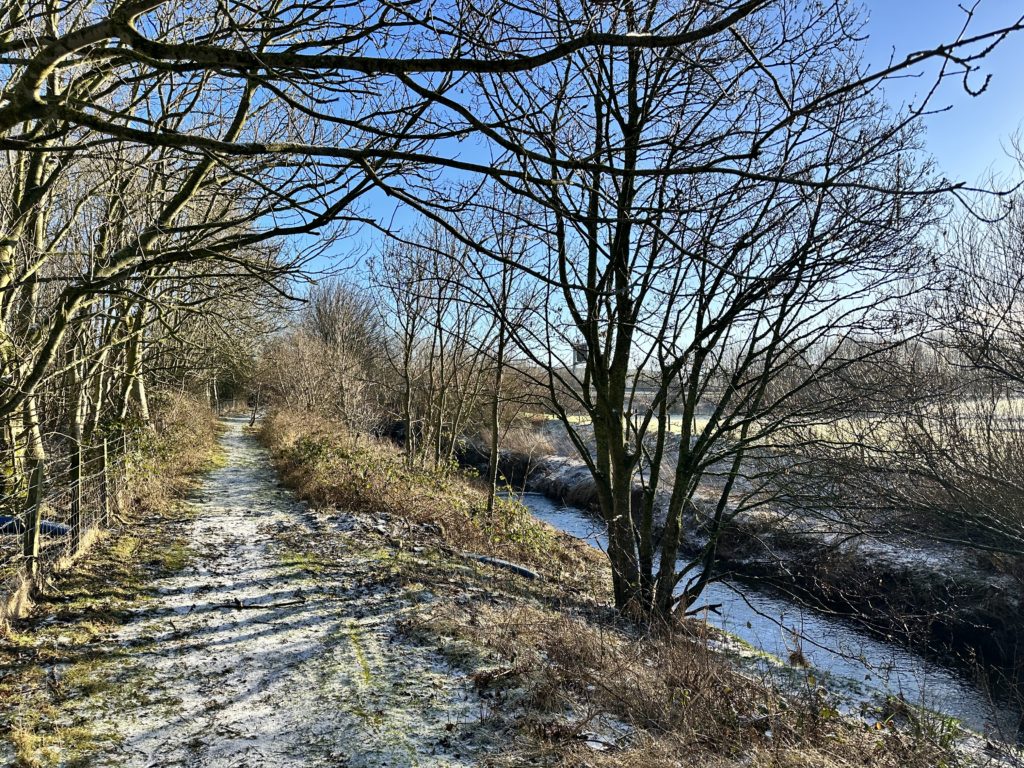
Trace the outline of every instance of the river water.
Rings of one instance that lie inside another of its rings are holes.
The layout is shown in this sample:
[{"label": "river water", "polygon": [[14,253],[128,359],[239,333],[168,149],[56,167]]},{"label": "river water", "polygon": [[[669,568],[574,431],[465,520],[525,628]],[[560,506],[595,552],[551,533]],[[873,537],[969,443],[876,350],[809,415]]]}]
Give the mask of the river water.
[{"label": "river water", "polygon": [[[726,580],[708,585],[699,604],[720,605],[716,612],[707,612],[708,622],[762,651],[784,661],[797,649],[809,665],[805,668],[775,665],[775,672],[792,681],[794,677],[811,675],[839,698],[843,710],[853,711],[891,695],[901,697],[907,702],[957,718],[967,726],[999,740],[1013,742],[1024,738],[1019,705],[992,696],[988,690],[952,658],[946,663],[930,654],[925,656],[894,642],[887,642],[844,619],[807,608],[779,594],[761,590],[742,582]],[[536,492],[518,496],[534,516],[567,533],[603,550],[607,544],[602,523],[580,509],[560,504]]]}]

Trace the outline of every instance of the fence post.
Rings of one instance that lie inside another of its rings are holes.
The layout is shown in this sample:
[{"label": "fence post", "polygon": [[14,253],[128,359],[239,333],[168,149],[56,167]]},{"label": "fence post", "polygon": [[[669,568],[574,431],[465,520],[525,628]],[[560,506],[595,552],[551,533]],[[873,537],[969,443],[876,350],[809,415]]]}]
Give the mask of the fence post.
[{"label": "fence post", "polygon": [[108,463],[109,459],[108,450],[108,438],[104,437],[102,442],[100,458],[100,468],[99,472],[100,484],[100,518],[104,527],[109,527],[110,508],[109,499],[108,470]]},{"label": "fence post", "polygon": [[31,459],[30,482],[25,518],[26,522],[24,536],[24,554],[28,575],[34,578],[38,572],[38,562],[40,547],[40,528],[41,506],[43,495],[44,473],[44,459]]},{"label": "fence post", "polygon": [[73,537],[73,547],[76,552],[83,538],[82,501],[83,494],[82,481],[82,448],[80,440],[75,440],[75,449],[71,455],[71,486],[70,523]]}]

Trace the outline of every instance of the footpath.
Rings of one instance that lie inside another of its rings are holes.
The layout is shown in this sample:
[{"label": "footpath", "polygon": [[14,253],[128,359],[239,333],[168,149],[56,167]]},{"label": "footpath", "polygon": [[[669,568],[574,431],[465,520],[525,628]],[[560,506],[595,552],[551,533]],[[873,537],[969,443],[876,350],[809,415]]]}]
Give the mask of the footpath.
[{"label": "footpath", "polygon": [[[90,744],[50,744],[42,758],[50,764],[68,764],[72,752],[89,754],[83,765],[110,766],[227,768],[237,766],[467,766],[480,764],[474,722],[482,712],[469,679],[450,668],[436,651],[406,639],[397,627],[409,600],[375,576],[381,562],[366,550],[337,548],[329,559],[314,559],[287,545],[289,541],[328,535],[314,514],[279,485],[266,453],[245,430],[245,419],[229,419],[222,440],[226,463],[208,474],[189,502],[188,555],[177,572],[162,574],[145,587],[150,597],[133,606],[129,618],[112,633],[95,638],[86,666],[58,662],[46,667],[47,685],[76,689],[51,717]],[[71,643],[56,617],[50,617],[42,642]],[[15,760],[6,743],[0,749],[0,764]],[[331,526],[344,528],[344,519],[334,518]]]}]

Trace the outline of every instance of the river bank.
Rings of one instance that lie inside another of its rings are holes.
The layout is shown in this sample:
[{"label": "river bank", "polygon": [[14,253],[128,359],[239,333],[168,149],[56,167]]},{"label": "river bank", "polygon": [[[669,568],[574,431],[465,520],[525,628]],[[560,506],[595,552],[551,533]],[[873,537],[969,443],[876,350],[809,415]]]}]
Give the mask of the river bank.
[{"label": "river bank", "polygon": [[[1013,575],[990,569],[991,562],[982,552],[904,535],[883,540],[851,529],[829,530],[820,518],[803,518],[768,509],[737,515],[718,541],[719,566],[724,574],[767,582],[802,604],[854,618],[877,635],[897,639],[909,647],[928,646],[934,653],[956,655],[964,668],[980,665],[1006,680],[1020,680],[1024,658],[1024,608],[1021,604],[1022,586]],[[499,468],[512,488],[539,493],[558,502],[593,511],[597,508],[597,491],[590,473],[582,461],[569,455],[572,449],[554,421],[541,424],[532,437],[542,450],[502,452]],[[698,553],[705,541],[695,520],[689,521],[682,556]],[[472,443],[463,457],[468,464],[482,470],[489,460],[481,446]],[[564,452],[544,454],[543,449]],[[706,495],[698,492],[697,504]],[[668,492],[662,491],[663,504]]]},{"label": "river bank", "polygon": [[[794,601],[791,596],[756,582],[733,577],[709,584],[700,602],[715,608],[700,614],[711,625],[721,629],[745,647],[756,652],[746,660],[775,677],[785,687],[809,674],[821,681],[834,697],[840,710],[875,718],[895,701],[904,700],[957,719],[974,730],[1004,741],[1016,739],[1022,715],[1018,701],[992,699],[992,691],[963,667],[885,639],[840,616],[808,608]],[[602,551],[606,546],[604,526],[584,510],[558,503],[539,493],[524,493],[517,497],[540,519]]]},{"label": "river bank", "polygon": [[[285,482],[310,501],[312,511],[326,522],[357,517],[354,530],[395,554],[388,561],[388,573],[428,594],[408,623],[409,631],[443,652],[479,684],[478,689],[495,704],[487,717],[501,717],[520,764],[528,757],[545,765],[642,766],[712,765],[717,766],[911,766],[1003,764],[949,717],[893,701],[885,711],[841,714],[826,683],[805,667],[787,665],[793,685],[779,686],[776,676],[746,662],[764,656],[695,618],[673,633],[651,632],[626,622],[612,609],[606,557],[577,539],[533,520],[518,504],[500,503],[493,518],[486,513],[485,497],[478,484],[457,473],[408,467],[395,446],[336,434],[329,425],[285,414],[270,417],[262,432]],[[525,567],[511,569],[489,558]]]}]

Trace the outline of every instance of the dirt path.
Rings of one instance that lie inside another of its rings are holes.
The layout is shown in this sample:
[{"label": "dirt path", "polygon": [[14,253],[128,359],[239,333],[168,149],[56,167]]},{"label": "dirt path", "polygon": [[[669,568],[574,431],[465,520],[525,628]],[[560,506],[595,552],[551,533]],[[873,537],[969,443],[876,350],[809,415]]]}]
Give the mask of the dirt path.
[{"label": "dirt path", "polygon": [[[362,549],[324,564],[288,550],[288,536],[326,536],[322,522],[279,486],[266,454],[245,431],[243,419],[230,419],[223,440],[227,465],[210,473],[197,493],[191,562],[180,572],[155,584],[159,595],[118,632],[114,642],[127,652],[114,671],[127,694],[91,704],[93,718],[112,717],[122,740],[116,749],[96,760],[93,765],[230,767],[235,766],[455,766],[479,764],[480,752],[474,745],[474,724],[480,709],[464,677],[450,670],[435,653],[403,638],[394,625],[409,606],[409,598],[369,577],[378,564]],[[334,534],[346,528],[344,518],[331,517]]]}]

